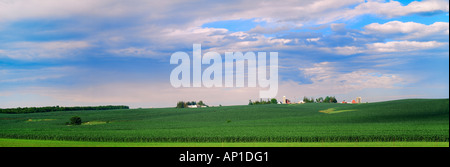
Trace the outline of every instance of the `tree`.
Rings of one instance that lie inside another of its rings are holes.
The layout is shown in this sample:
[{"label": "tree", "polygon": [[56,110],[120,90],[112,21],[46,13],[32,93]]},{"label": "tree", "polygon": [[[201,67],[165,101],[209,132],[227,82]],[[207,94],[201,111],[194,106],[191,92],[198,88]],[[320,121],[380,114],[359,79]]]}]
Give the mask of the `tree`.
[{"label": "tree", "polygon": [[323,97],[320,97],[316,99],[317,104],[318,103],[322,103],[324,101]]},{"label": "tree", "polygon": [[278,103],[277,99],[273,98],[270,100],[271,104],[277,104]]},{"label": "tree", "polygon": [[78,116],[74,116],[70,118],[70,124],[73,125],[81,125],[82,122],[80,117]]},{"label": "tree", "polygon": [[330,103],[337,103],[337,101],[336,97],[332,96],[334,97],[331,97],[330,101],[332,102]]},{"label": "tree", "polygon": [[324,103],[337,103],[337,98],[336,100],[335,96],[328,96],[324,99]]},{"label": "tree", "polygon": [[313,103],[314,102],[314,98],[309,99],[309,98],[305,96],[303,99],[303,102],[306,103]]},{"label": "tree", "polygon": [[185,102],[181,101],[180,100],[177,104],[176,108],[186,108],[186,106],[187,106]]},{"label": "tree", "polygon": [[276,98],[271,98],[273,99],[268,98],[267,100],[260,99],[258,102],[258,100],[254,101],[250,100],[249,101],[248,105],[253,105],[268,104],[278,104],[278,102]]},{"label": "tree", "polygon": [[201,106],[206,106],[206,104],[204,104],[204,103],[201,99],[197,104]]},{"label": "tree", "polygon": [[326,96],[326,97],[323,102],[326,103],[331,103],[331,97],[330,96]]}]

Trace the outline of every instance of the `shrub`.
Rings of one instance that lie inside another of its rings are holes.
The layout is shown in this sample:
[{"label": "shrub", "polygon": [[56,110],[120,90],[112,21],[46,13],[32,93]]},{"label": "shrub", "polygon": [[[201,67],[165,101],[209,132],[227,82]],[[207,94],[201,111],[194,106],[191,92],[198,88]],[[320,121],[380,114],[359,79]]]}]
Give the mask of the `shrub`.
[{"label": "shrub", "polygon": [[70,124],[73,125],[81,125],[82,122],[80,117],[76,116],[74,116],[70,118]]}]

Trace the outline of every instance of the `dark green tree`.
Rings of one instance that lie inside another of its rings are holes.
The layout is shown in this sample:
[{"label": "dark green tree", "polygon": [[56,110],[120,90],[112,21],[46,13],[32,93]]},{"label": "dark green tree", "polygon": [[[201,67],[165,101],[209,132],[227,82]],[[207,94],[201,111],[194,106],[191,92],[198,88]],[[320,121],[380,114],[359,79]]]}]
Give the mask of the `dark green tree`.
[{"label": "dark green tree", "polygon": [[309,99],[309,98],[305,96],[303,99],[303,102],[306,103],[313,103],[314,102],[313,98]]},{"label": "dark green tree", "polygon": [[179,101],[177,104],[176,108],[186,108],[187,106],[185,102],[183,101]]},{"label": "dark green tree", "polygon": [[278,103],[277,99],[273,98],[270,100],[271,104],[277,104]]},{"label": "dark green tree", "polygon": [[331,101],[330,99],[331,103],[337,103],[338,102],[336,98],[335,97],[334,95],[332,98],[331,96]]},{"label": "dark green tree", "polygon": [[82,121],[80,117],[78,116],[74,116],[70,118],[70,124],[73,125],[81,125]]},{"label": "dark green tree", "polygon": [[320,103],[324,102],[324,98],[322,97],[320,97],[315,100],[317,101],[315,102]]},{"label": "dark green tree", "polygon": [[330,96],[326,96],[324,100],[322,101],[325,103],[331,103],[331,97]]}]

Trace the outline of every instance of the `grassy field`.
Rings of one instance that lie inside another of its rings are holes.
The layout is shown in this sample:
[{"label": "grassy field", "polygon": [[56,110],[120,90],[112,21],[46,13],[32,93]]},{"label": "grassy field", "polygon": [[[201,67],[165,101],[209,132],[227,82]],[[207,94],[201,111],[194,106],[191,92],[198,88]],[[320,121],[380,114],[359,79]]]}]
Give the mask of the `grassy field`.
[{"label": "grassy field", "polygon": [[172,143],[164,142],[143,142],[139,143],[133,142],[97,142],[75,141],[65,141],[43,140],[15,139],[0,139],[0,147],[449,147],[449,142],[331,142],[323,143],[325,142],[293,143],[269,142],[238,143],[190,143],[170,142]]},{"label": "grassy field", "polygon": [[[94,111],[74,111],[20,114],[0,114],[0,146],[18,146],[23,145],[50,146],[72,146],[131,146],[219,146],[269,146],[273,147],[284,146],[290,147],[315,146],[388,146],[441,146],[448,147],[449,131],[449,99],[408,99],[402,100],[362,104],[306,104],[284,105],[264,105],[217,107],[190,109],[177,109],[173,108],[118,110]],[[72,116],[80,116],[84,124],[77,126],[65,125]],[[34,139],[32,140],[15,140],[17,139]]]},{"label": "grassy field", "polygon": [[0,147],[449,147],[449,142],[309,142],[305,143],[301,142],[295,143],[270,142],[236,143],[194,143],[172,142],[171,143],[165,142],[96,142],[74,141],[65,141],[43,140],[15,139],[0,139]]}]

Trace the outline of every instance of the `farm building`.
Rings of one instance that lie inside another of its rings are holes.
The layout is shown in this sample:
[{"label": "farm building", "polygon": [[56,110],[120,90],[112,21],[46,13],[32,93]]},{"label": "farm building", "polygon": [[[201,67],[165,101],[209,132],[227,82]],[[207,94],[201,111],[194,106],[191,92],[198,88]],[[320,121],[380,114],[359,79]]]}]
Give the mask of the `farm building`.
[{"label": "farm building", "polygon": [[362,101],[361,97],[357,97],[356,99],[356,103],[361,103],[361,99]]},{"label": "farm building", "polygon": [[282,104],[291,104],[291,101],[288,99],[286,99],[286,96],[283,96],[283,99]]},{"label": "farm building", "polygon": [[291,101],[288,99],[286,99],[285,104],[291,104]]},{"label": "farm building", "polygon": [[186,107],[191,108],[198,108],[198,106],[196,105],[189,105]]}]

